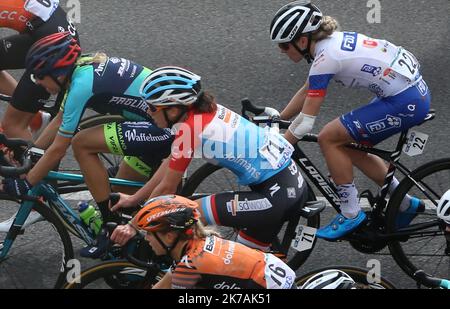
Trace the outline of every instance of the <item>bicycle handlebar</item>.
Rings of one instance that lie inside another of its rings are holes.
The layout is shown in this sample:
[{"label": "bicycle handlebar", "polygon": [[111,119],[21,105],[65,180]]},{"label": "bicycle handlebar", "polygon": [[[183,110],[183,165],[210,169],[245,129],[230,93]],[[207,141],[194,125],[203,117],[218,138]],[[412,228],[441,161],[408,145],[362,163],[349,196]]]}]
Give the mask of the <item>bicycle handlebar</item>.
[{"label": "bicycle handlebar", "polygon": [[450,281],[433,277],[427,274],[422,270],[419,270],[414,273],[414,278],[418,283],[430,288],[443,288],[450,289]]},{"label": "bicycle handlebar", "polygon": [[0,133],[0,144],[3,144],[14,152],[14,158],[22,165],[18,166],[0,166],[0,175],[7,177],[16,177],[23,174],[27,173],[32,167],[32,163],[33,163],[28,150],[33,146],[32,142],[14,138],[9,139],[5,135]]}]

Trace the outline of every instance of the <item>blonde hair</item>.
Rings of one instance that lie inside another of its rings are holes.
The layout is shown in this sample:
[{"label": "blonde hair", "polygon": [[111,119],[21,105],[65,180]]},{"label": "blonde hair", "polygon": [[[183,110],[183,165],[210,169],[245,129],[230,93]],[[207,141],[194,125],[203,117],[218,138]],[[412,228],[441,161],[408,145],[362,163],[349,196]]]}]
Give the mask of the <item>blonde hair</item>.
[{"label": "blonde hair", "polygon": [[107,61],[108,57],[105,53],[101,52],[96,52],[96,53],[81,55],[77,61],[76,64],[78,66],[86,65],[96,63],[102,63]]},{"label": "blonde hair", "polygon": [[313,33],[312,38],[315,42],[325,39],[333,34],[335,31],[340,29],[340,26],[337,20],[330,16],[323,16],[322,21],[322,23],[320,27],[317,31]]},{"label": "blonde hair", "polygon": [[193,227],[193,233],[191,234],[181,233],[180,238],[180,240],[200,239],[204,239],[210,236],[213,236],[222,237],[219,232],[212,227],[206,227],[199,221],[197,221]]}]

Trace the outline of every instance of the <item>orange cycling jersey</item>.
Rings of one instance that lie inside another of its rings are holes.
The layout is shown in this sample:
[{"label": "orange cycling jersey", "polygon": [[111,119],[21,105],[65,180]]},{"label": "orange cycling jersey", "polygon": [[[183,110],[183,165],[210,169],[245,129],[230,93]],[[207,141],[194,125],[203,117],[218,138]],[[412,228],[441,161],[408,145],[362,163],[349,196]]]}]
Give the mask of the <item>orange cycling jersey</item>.
[{"label": "orange cycling jersey", "polygon": [[0,0],[0,27],[9,28],[21,32],[25,31],[27,26],[27,22],[33,19],[34,15],[31,13],[25,10],[24,6],[25,0]]},{"label": "orange cycling jersey", "polygon": [[214,236],[210,236],[205,239],[197,240],[192,240],[188,245],[187,252],[172,272],[172,288],[196,288],[229,289],[290,289],[294,282],[295,276],[295,272],[284,263],[273,255],[264,253],[247,247],[241,244],[219,238]]}]

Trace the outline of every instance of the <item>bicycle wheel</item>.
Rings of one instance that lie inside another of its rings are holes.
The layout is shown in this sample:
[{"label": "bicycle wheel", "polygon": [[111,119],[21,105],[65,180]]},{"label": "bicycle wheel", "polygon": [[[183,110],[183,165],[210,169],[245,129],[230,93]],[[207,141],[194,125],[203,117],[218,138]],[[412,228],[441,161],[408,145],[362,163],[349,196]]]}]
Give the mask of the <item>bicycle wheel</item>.
[{"label": "bicycle wheel", "polygon": [[385,278],[381,276],[378,278],[373,278],[369,270],[357,267],[349,266],[330,266],[315,270],[303,275],[296,278],[296,285],[300,288],[308,279],[317,274],[323,271],[334,269],[342,271],[346,273],[355,281],[357,289],[397,289],[394,284]]},{"label": "bicycle wheel", "polygon": [[[181,195],[186,196],[204,196],[219,192],[240,191],[251,191],[248,186],[238,185],[236,177],[232,172],[227,169],[207,163],[203,165],[197,170],[192,175],[186,182],[181,191]],[[292,269],[296,270],[307,260],[315,245],[317,239],[314,239],[311,249],[299,252],[290,247],[287,253],[286,262]],[[318,228],[320,224],[320,216],[316,216],[308,219],[300,218],[299,224],[314,228]],[[234,240],[236,236],[235,230],[231,228],[221,227],[218,229],[225,238]],[[288,224],[286,221],[280,231],[276,240],[274,240],[274,244],[277,248],[282,243]],[[316,198],[314,193],[308,185],[309,193],[309,201],[315,201]],[[291,240],[288,241],[290,246]]]},{"label": "bicycle wheel", "polygon": [[[32,211],[31,217],[39,218],[40,220],[24,228],[14,241],[5,259],[0,261],[0,288],[52,288],[59,285],[64,278],[64,273],[61,273],[63,260],[65,264],[74,257],[72,243],[68,233],[63,224],[47,206],[43,204],[35,204]],[[0,248],[4,242],[7,235],[7,229],[4,229],[3,223],[9,219],[13,219],[20,205],[17,201],[9,200],[3,195],[0,199],[0,221],[3,228],[0,234]]]},{"label": "bicycle wheel", "polygon": [[[436,207],[440,198],[450,187],[450,158],[433,161],[418,168],[402,181],[389,202],[386,214],[387,218],[387,234],[406,230],[407,236],[399,240],[390,242],[389,247],[391,253],[397,263],[411,278],[417,270],[421,269],[433,276],[437,277],[446,278],[450,278],[450,252],[447,252],[450,240],[446,240],[444,231],[445,227],[440,224],[436,214]],[[406,194],[419,198],[425,202],[426,208],[424,212],[417,215],[407,228],[402,229],[398,228],[396,222],[399,212],[400,205]],[[408,233],[408,229],[416,229]]]},{"label": "bicycle wheel", "polygon": [[157,282],[161,279],[162,274],[153,275],[150,271],[142,267],[133,264],[127,261],[119,260],[115,261],[108,261],[94,266],[82,272],[80,275],[64,285],[62,289],[149,289]]}]

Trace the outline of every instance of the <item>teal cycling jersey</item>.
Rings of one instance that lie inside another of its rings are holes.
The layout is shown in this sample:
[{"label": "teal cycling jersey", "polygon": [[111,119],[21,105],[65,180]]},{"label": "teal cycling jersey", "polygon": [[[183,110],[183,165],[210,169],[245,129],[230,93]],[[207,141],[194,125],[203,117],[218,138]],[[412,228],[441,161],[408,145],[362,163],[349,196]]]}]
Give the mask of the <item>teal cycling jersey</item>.
[{"label": "teal cycling jersey", "polygon": [[81,61],[87,62],[76,67],[72,75],[71,82],[65,98],[61,108],[63,112],[63,119],[58,134],[65,137],[71,138],[75,133],[84,112],[87,108],[91,109],[101,114],[107,114],[122,115],[126,120],[135,121],[153,121],[147,113],[148,105],[140,96],[140,88],[142,83],[152,70],[124,58],[110,57],[106,57],[103,62],[95,63],[89,63],[90,57],[82,57]]},{"label": "teal cycling jersey", "polygon": [[293,148],[283,136],[266,128],[261,128],[225,107],[217,104],[217,110],[211,113],[196,114],[192,111],[188,112],[187,120],[176,127],[177,135],[172,148],[171,160],[169,167],[174,170],[184,173],[193,157],[200,157],[211,163],[227,168],[237,176],[240,184],[245,185],[253,185],[261,183],[282,171],[290,164]]}]

